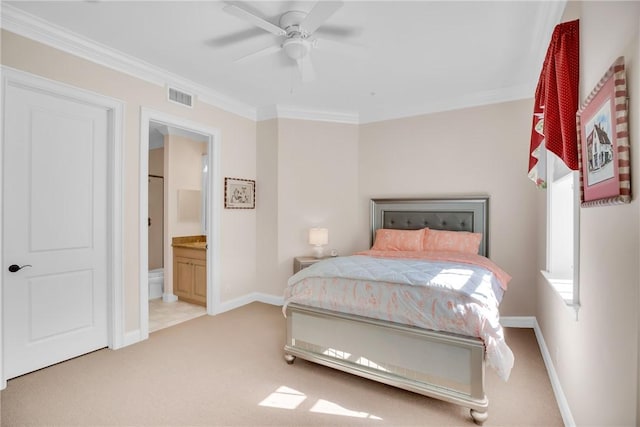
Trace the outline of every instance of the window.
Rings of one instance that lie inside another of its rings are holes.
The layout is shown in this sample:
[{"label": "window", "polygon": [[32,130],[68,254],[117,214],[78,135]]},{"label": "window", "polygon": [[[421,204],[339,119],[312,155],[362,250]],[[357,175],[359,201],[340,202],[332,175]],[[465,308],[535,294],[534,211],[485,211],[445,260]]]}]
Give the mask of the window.
[{"label": "window", "polygon": [[546,156],[548,176],[547,187],[547,233],[546,270],[542,272],[548,282],[559,294],[567,305],[574,308],[577,314],[579,306],[579,173],[571,170],[557,157],[552,152],[547,152]]}]

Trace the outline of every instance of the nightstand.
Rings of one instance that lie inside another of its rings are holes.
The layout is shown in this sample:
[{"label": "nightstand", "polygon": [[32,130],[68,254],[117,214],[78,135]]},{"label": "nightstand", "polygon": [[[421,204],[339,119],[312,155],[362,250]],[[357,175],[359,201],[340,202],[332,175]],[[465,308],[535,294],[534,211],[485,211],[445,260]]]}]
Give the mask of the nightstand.
[{"label": "nightstand", "polygon": [[294,257],[293,270],[294,274],[303,269],[321,260],[329,258],[329,257],[316,258],[309,256]]}]

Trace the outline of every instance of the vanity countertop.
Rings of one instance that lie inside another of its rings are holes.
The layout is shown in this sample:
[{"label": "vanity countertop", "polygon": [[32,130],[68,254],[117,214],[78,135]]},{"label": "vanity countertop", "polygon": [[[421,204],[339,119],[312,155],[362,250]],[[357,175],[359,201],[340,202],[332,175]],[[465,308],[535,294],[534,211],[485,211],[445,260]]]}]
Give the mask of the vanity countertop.
[{"label": "vanity countertop", "polygon": [[195,236],[186,236],[176,237],[172,238],[172,246],[175,247],[189,248],[191,249],[206,250],[207,248],[206,236],[202,235]]}]

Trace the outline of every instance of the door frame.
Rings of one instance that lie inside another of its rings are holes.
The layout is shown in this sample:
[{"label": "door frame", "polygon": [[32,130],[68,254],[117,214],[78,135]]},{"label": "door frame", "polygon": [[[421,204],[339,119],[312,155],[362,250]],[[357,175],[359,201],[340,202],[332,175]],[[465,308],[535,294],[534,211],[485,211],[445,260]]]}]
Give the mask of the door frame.
[{"label": "door frame", "polygon": [[221,193],[222,183],[220,173],[220,163],[221,141],[219,129],[214,128],[145,107],[141,107],[140,136],[139,187],[139,278],[140,288],[139,292],[140,306],[140,340],[145,340],[149,337],[148,274],[148,189],[147,181],[149,166],[149,125],[151,121],[160,123],[170,127],[178,128],[204,135],[208,141],[208,179],[209,197],[207,197],[208,227],[206,235],[208,248],[206,256],[207,268],[207,314],[212,315],[217,314],[220,306],[220,218],[222,197]]},{"label": "door frame", "polygon": [[[0,66],[2,81],[0,88],[0,98],[5,109],[5,97],[7,88],[11,86],[26,88],[37,92],[49,94],[104,109],[108,114],[107,134],[108,152],[107,179],[108,186],[107,203],[107,220],[108,224],[107,237],[107,286],[108,348],[117,349],[125,345],[124,335],[123,242],[123,143],[124,103],[120,100],[81,88],[73,86],[6,66]],[[4,292],[3,275],[0,275],[0,390],[6,388],[7,382],[3,368],[4,341],[3,304],[2,296]],[[4,205],[4,159],[3,154],[4,150],[0,150],[0,199]],[[0,245],[0,265],[3,269],[7,263],[2,245]],[[0,242],[4,239],[3,216],[0,210]],[[5,118],[4,113],[0,119],[0,135],[4,138],[4,122]]]}]

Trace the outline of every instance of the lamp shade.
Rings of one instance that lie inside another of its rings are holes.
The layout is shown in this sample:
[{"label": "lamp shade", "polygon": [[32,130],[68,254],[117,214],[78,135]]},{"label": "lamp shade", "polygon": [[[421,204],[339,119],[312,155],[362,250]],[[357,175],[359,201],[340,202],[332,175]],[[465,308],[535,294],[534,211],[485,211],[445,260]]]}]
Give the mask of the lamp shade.
[{"label": "lamp shade", "polygon": [[328,228],[311,228],[309,231],[309,245],[328,245]]}]

